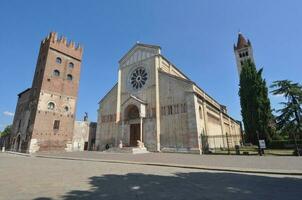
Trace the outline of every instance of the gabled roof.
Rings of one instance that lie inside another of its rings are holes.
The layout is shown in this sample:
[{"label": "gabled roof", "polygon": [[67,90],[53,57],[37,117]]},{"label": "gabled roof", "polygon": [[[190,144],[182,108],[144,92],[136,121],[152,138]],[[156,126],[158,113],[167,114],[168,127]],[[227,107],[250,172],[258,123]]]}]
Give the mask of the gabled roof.
[{"label": "gabled roof", "polygon": [[130,98],[128,98],[121,104],[123,105],[128,101],[131,99],[133,99],[138,102],[142,104],[147,105],[147,103],[146,102],[131,94],[129,97]]},{"label": "gabled roof", "polygon": [[142,47],[154,49],[159,50],[162,48],[160,46],[156,45],[145,44],[137,42],[123,57],[119,60],[119,64],[120,63],[131,53],[138,47]]},{"label": "gabled roof", "polygon": [[119,83],[115,83],[113,87],[104,95],[106,96],[104,96],[99,100],[98,104],[99,104],[111,93],[118,84]]}]

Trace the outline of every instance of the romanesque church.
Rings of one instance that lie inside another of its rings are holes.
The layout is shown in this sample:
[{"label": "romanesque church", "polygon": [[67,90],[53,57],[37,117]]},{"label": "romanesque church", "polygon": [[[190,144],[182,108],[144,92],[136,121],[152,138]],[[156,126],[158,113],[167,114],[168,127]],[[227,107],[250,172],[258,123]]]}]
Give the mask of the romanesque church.
[{"label": "romanesque church", "polygon": [[233,147],[241,144],[241,127],[239,122],[228,115],[226,106],[222,105],[191,80],[175,65],[161,54],[161,46],[137,43],[119,60],[118,81],[113,87],[99,102],[98,117],[96,139],[96,145],[99,150],[103,150],[109,147],[118,147],[121,143],[124,146],[133,147],[137,145],[137,141],[142,142],[149,151],[174,152],[191,152],[200,153],[208,151],[215,148],[222,148]]}]

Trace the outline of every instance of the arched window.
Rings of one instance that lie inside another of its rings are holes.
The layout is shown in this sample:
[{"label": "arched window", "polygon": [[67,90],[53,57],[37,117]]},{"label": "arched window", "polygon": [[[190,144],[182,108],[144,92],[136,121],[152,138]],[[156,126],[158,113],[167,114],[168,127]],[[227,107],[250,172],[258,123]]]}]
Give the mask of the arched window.
[{"label": "arched window", "polygon": [[61,64],[62,63],[62,59],[59,57],[56,58],[56,63],[59,64]]},{"label": "arched window", "polygon": [[64,109],[65,112],[68,112],[69,111],[69,107],[67,106],[65,106]]},{"label": "arched window", "polygon": [[50,110],[54,110],[55,106],[56,105],[52,102],[49,102],[48,105],[48,109]]},{"label": "arched window", "polygon": [[248,56],[248,52],[247,51],[245,55]]},{"label": "arched window", "polygon": [[67,76],[67,80],[70,80],[70,82],[73,78],[71,74],[68,74]]},{"label": "arched window", "polygon": [[71,62],[68,64],[69,68],[74,68],[74,63]]},{"label": "arched window", "polygon": [[200,105],[199,107],[199,116],[201,120],[202,118],[202,109]]},{"label": "arched window", "polygon": [[137,106],[133,105],[130,105],[126,108],[125,113],[125,118],[128,120],[135,119],[139,118],[139,110]]},{"label": "arched window", "polygon": [[60,76],[60,71],[58,70],[54,70],[53,73],[54,76]]}]

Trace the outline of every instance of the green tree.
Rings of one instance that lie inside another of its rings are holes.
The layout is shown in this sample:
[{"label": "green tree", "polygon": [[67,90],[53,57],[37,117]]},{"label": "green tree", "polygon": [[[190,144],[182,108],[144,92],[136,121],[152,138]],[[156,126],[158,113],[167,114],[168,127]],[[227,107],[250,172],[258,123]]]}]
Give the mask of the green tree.
[{"label": "green tree", "polygon": [[0,136],[3,137],[10,134],[11,133],[12,125],[7,125],[9,126],[6,126],[4,130],[1,132],[0,131]]},{"label": "green tree", "polygon": [[258,144],[258,139],[264,139],[268,143],[270,142],[272,137],[274,134],[273,117],[270,105],[270,101],[268,97],[268,90],[266,85],[266,81],[262,77],[262,73],[263,69],[257,70],[254,63],[248,60],[244,64],[240,76],[240,87],[239,92],[241,107],[241,112],[246,135],[246,141],[254,144]]},{"label": "green tree", "polygon": [[301,106],[302,104],[302,85],[293,82],[288,80],[281,80],[277,81],[274,81],[270,87],[275,89],[270,92],[275,95],[281,95],[285,98],[286,102],[280,102],[284,107],[276,111],[281,114],[276,117],[277,125],[277,129],[282,133],[287,133],[289,137],[294,139],[297,152],[299,156],[298,146],[296,141],[297,137],[302,138],[302,120],[301,122],[302,110]]}]

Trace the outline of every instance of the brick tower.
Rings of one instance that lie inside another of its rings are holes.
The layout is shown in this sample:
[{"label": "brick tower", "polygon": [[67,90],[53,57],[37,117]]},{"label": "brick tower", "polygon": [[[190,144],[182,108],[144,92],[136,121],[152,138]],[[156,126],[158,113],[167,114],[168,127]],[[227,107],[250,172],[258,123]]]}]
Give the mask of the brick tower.
[{"label": "brick tower", "polygon": [[80,71],[83,49],[72,41],[68,42],[65,37],[58,38],[56,33],[52,32],[41,43],[35,72],[31,88],[19,94],[19,97],[13,125],[13,142],[14,150],[27,152],[31,153],[39,151],[64,150],[71,150],[77,99],[80,76]]},{"label": "brick tower", "polygon": [[245,39],[241,32],[238,33],[238,38],[237,45],[234,44],[234,53],[235,53],[237,68],[239,77],[240,75],[244,61],[248,60],[249,59],[253,62],[254,62],[253,51],[252,46],[250,41]]}]

